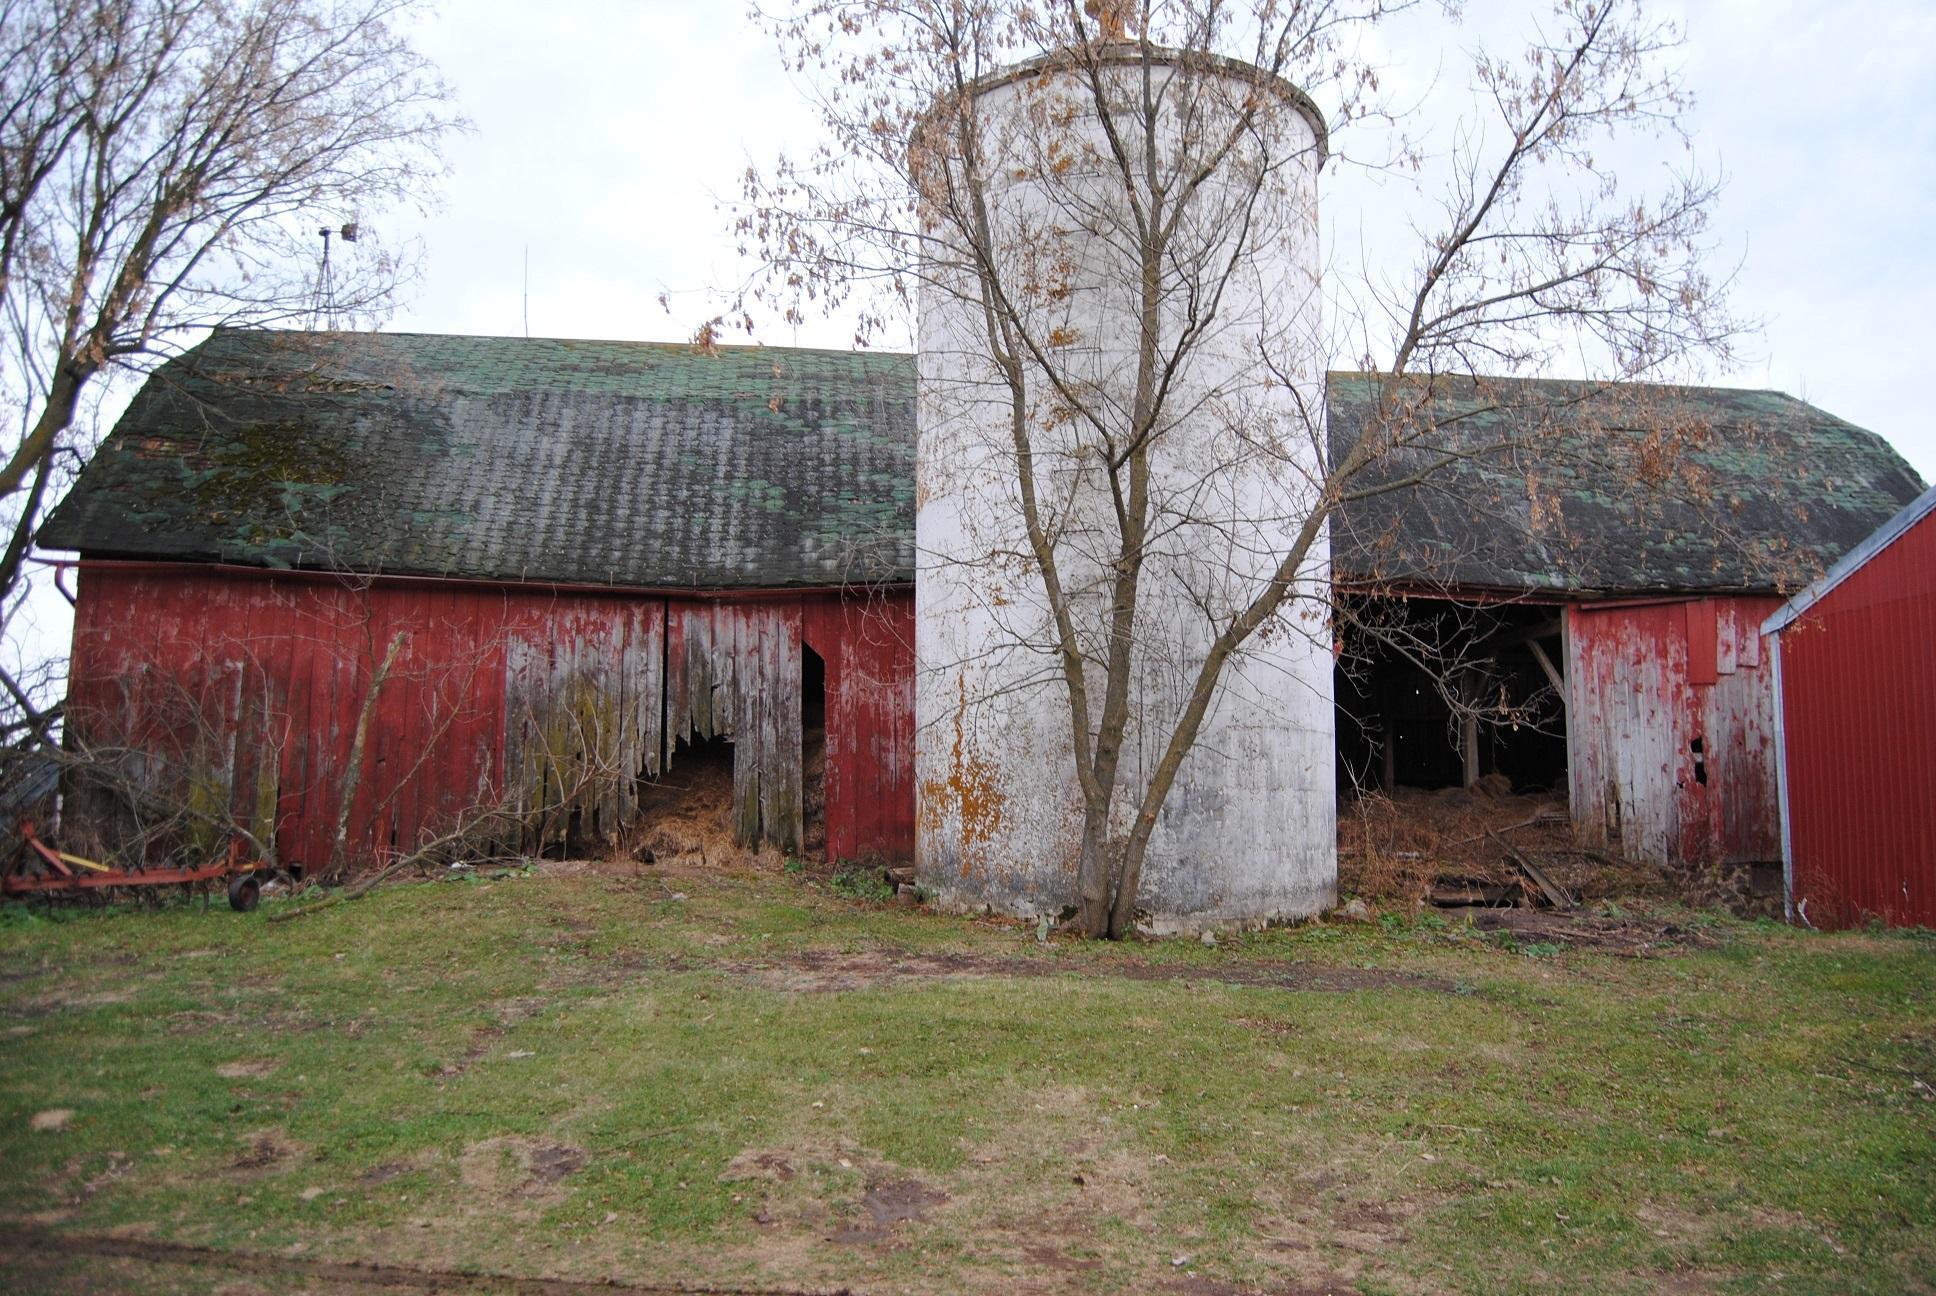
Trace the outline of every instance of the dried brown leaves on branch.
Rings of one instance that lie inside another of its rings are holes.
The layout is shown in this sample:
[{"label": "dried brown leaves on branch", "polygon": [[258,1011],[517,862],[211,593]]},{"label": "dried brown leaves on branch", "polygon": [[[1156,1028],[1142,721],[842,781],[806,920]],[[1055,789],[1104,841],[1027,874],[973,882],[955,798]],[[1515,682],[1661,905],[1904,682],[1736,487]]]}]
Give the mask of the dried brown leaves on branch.
[{"label": "dried brown leaves on branch", "polygon": [[[993,0],[804,0],[768,18],[795,73],[811,86],[826,138],[818,151],[748,172],[737,230],[761,271],[734,310],[850,317],[861,343],[906,328],[919,294],[967,308],[989,383],[1016,412],[1002,462],[1016,543],[989,558],[1019,576],[1027,607],[1001,621],[1066,706],[1084,812],[1077,903],[1084,931],[1119,936],[1131,928],[1147,837],[1232,661],[1278,633],[1330,639],[1328,596],[1307,578],[1339,509],[1366,495],[1407,488],[1476,454],[1505,455],[1536,469],[1551,437],[1478,448],[1445,435],[1431,380],[1439,374],[1537,374],[1562,361],[1579,376],[1611,385],[1724,353],[1736,330],[1704,243],[1716,185],[1690,172],[1642,193],[1609,162],[1629,138],[1676,140],[1688,102],[1672,62],[1678,35],[1632,0],[1562,0],[1515,55],[1476,52],[1468,65],[1472,109],[1437,151],[1410,139],[1364,56],[1369,31],[1410,6],[1311,0],[1000,3]],[[1416,229],[1407,247],[1376,249],[1374,263],[1328,273],[1329,353],[1314,356],[1303,303],[1231,293],[1268,178],[1315,158],[1274,151],[1270,114],[1304,108],[1277,88],[1281,77],[1309,94],[1330,126],[1332,167],[1369,155],[1404,160]],[[1067,304],[1088,278],[1135,286],[1120,321],[1129,368],[1103,383],[1085,369],[1094,320],[1073,317]],[[1299,393],[1302,426],[1261,426],[1237,387],[1207,376],[1210,352],[1235,330],[1251,338],[1247,384],[1261,373]],[[1319,379],[1340,358],[1379,375],[1379,400],[1353,445],[1327,445]],[[1030,58],[1056,87],[998,125],[982,116],[985,79]],[[1151,467],[1172,428],[1222,420],[1180,482]],[[1184,685],[1161,715],[1131,707],[1131,674],[1152,654]],[[1272,517],[1233,516],[1227,506],[1246,473],[1272,478]],[[1026,177],[1036,209],[1024,220],[1001,193]],[[1413,450],[1416,470],[1367,481],[1367,470]],[[1118,759],[1132,731],[1148,757],[1133,779]],[[1252,92],[1230,96],[1231,58],[1253,66]]]}]

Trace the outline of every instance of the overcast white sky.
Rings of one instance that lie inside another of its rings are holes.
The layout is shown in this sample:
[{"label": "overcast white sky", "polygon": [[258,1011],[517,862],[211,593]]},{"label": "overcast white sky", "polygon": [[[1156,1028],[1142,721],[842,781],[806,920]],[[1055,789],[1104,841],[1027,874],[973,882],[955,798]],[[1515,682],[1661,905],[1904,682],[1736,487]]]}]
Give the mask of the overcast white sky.
[{"label": "overcast white sky", "polygon": [[[537,9],[522,0],[449,0],[422,40],[452,82],[477,130],[453,146],[445,209],[420,226],[428,251],[425,278],[390,329],[510,334],[524,333],[523,268],[528,254],[530,335],[682,340],[707,313],[708,290],[731,283],[738,269],[720,198],[732,198],[745,163],[811,140],[811,121],[766,38],[750,26],[739,0],[554,0]],[[1683,21],[1687,80],[1697,95],[1697,157],[1730,177],[1716,227],[1727,261],[1743,260],[1736,301],[1767,324],[1726,384],[1783,389],[1888,437],[1926,478],[1936,477],[1936,423],[1927,412],[1929,313],[1936,293],[1936,4],[1921,0],[1826,5],[1788,0],[1691,0],[1657,8]],[[1468,0],[1468,20],[1495,34],[1544,9],[1513,0]],[[1334,229],[1356,230],[1363,201],[1344,177],[1327,188],[1326,219]],[[825,324],[763,337],[766,342],[847,346],[845,330]],[[1400,43],[1394,56],[1430,68],[1440,54]],[[656,301],[662,289],[675,293],[671,316]]]},{"label": "overcast white sky", "polygon": [[[443,209],[426,220],[379,218],[387,238],[422,238],[426,274],[387,327],[398,330],[514,335],[525,332],[524,267],[528,252],[530,335],[683,341],[740,270],[720,200],[734,197],[745,165],[812,142],[812,121],[766,38],[749,25],[741,0],[450,0],[423,26],[422,43],[453,84],[476,130],[453,144]],[[1742,261],[1736,303],[1767,324],[1723,383],[1785,390],[1889,438],[1925,479],[1936,478],[1936,421],[1928,412],[1930,316],[1936,290],[1936,0],[1861,0],[1831,5],[1790,0],[1679,0],[1656,7],[1684,25],[1686,81],[1699,98],[1694,120],[1698,159],[1731,178],[1716,223],[1726,262]],[[6,631],[26,661],[64,653],[70,631],[66,606],[44,588]],[[1378,222],[1376,194],[1346,174],[1323,182],[1326,224],[1334,240],[1347,247]],[[1467,0],[1467,27],[1457,43],[1513,31],[1547,7],[1518,0]],[[1393,41],[1394,74],[1423,79],[1459,63],[1432,38],[1401,32]],[[848,346],[846,329],[827,323],[762,336],[768,343]],[[671,314],[657,304],[662,290],[674,294]]]}]

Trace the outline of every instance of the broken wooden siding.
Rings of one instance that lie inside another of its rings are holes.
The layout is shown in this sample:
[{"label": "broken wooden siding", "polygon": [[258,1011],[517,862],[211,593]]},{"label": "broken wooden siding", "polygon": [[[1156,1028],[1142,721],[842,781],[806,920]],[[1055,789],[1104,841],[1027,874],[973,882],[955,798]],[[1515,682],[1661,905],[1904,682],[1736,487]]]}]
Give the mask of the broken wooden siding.
[{"label": "broken wooden siding", "polygon": [[612,842],[638,818],[640,780],[658,777],[663,767],[665,608],[659,601],[604,600],[559,606],[540,622],[510,628],[504,644],[505,761],[510,799],[526,817],[528,834],[538,843]]},{"label": "broken wooden siding", "polygon": [[[81,577],[68,708],[74,741],[126,751],[158,793],[226,808],[290,861],[315,868],[329,861],[345,767],[369,683],[392,641],[402,637],[396,660],[378,695],[349,818],[348,858],[412,849],[478,807],[501,803],[523,817],[523,849],[615,839],[637,819],[639,780],[664,772],[680,739],[720,735],[734,741],[736,820],[746,839],[791,847],[800,841],[800,651],[803,623],[811,621],[828,678],[828,836],[830,853],[906,858],[912,851],[910,659],[906,593],[851,600],[811,595],[716,600],[640,594],[518,590],[455,582],[361,581],[180,566],[86,564]],[[104,850],[136,827],[104,795],[81,795],[70,818],[95,825]]]},{"label": "broken wooden siding", "polygon": [[777,597],[672,606],[668,621],[667,718],[668,746],[697,737],[723,736],[734,740],[735,817],[743,840],[765,839],[794,850],[802,833],[801,698],[802,647],[811,647],[825,663],[826,748],[824,806],[827,855],[830,859],[872,857],[911,859],[913,847],[913,631],[911,599],[903,592],[871,595],[858,591],[847,598]]},{"label": "broken wooden siding", "polygon": [[1716,864],[1775,860],[1779,854],[1772,673],[1760,649],[1758,624],[1780,599],[1741,597],[1569,607],[1567,617],[1569,798],[1574,821],[1586,840],[1615,848],[1628,859],[1677,864]]},{"label": "broken wooden siding", "polygon": [[667,727],[675,742],[723,736],[733,742],[735,834],[742,843],[770,842],[789,852],[797,851],[803,836],[802,811],[800,602],[797,598],[706,603],[673,603],[668,612],[668,687],[666,693]]}]

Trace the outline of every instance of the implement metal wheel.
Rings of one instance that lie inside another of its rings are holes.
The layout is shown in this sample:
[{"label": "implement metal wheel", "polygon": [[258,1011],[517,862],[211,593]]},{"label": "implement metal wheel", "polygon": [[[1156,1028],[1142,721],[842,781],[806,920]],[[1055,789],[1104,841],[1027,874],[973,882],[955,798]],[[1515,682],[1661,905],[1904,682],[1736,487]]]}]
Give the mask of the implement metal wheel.
[{"label": "implement metal wheel", "polygon": [[261,887],[259,880],[251,873],[242,873],[231,878],[228,885],[228,901],[233,910],[246,913],[254,910],[259,902]]}]

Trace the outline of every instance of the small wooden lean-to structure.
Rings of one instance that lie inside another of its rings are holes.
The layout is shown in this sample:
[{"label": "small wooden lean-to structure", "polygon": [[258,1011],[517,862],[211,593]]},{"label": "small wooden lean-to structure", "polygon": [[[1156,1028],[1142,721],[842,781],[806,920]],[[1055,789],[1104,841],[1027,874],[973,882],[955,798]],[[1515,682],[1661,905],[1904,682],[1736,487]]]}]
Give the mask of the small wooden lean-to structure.
[{"label": "small wooden lean-to structure", "polygon": [[[912,850],[911,574],[912,384],[905,357],[823,352],[405,335],[221,331],[153,375],[40,536],[43,545],[81,552],[68,718],[70,739],[179,803],[224,808],[290,864],[406,853],[481,807],[502,806],[521,824],[522,850],[613,842],[638,825],[642,796],[704,739],[729,740],[738,839],[797,851],[805,834],[803,765],[823,771],[828,856],[906,858]],[[65,832],[95,831],[94,851],[112,853],[140,810],[127,788],[70,785]]]},{"label": "small wooden lean-to structure", "polygon": [[1901,926],[1936,926],[1936,649],[1936,487],[1925,492],[1765,621],[1778,687],[1784,876],[1789,913],[1818,926],[1847,926],[1873,918]]}]

